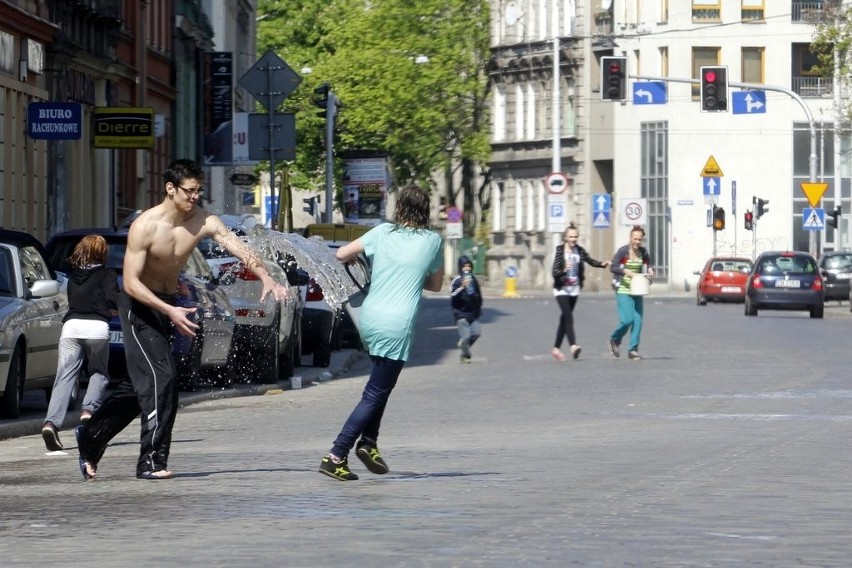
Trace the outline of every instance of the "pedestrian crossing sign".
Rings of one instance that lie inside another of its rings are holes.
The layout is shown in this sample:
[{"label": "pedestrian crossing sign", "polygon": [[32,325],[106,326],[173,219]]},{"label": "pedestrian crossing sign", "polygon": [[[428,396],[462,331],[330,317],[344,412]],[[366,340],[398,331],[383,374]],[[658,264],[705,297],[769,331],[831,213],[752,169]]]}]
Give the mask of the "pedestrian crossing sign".
[{"label": "pedestrian crossing sign", "polygon": [[595,211],[594,214],[593,224],[593,228],[609,228],[611,224],[610,219],[610,211]]},{"label": "pedestrian crossing sign", "polygon": [[823,230],[825,227],[825,210],[822,208],[804,208],[802,213],[803,229],[808,230]]}]

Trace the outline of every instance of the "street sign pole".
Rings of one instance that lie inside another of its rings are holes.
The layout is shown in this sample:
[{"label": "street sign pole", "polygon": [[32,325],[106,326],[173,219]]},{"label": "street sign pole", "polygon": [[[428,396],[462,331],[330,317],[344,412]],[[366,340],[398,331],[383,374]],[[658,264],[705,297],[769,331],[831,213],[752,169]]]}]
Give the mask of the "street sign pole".
[{"label": "street sign pole", "polygon": [[[270,166],[270,194],[272,198],[272,203],[276,204],[275,195],[275,172],[274,121],[274,111],[275,113],[274,96],[279,93],[273,92],[273,69],[271,64],[266,67],[267,75],[267,109],[269,122],[268,133],[269,154]],[[281,204],[280,198],[277,203],[277,208],[270,217],[273,230],[277,230],[279,225],[279,219]]]}]

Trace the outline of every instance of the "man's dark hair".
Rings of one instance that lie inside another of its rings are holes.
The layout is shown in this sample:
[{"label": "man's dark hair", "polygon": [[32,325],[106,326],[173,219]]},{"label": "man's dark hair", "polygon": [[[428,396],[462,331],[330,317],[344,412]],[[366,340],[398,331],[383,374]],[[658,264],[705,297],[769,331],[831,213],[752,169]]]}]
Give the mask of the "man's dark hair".
[{"label": "man's dark hair", "polygon": [[185,179],[194,179],[200,182],[203,181],[204,175],[202,168],[197,163],[192,160],[186,159],[179,159],[172,162],[164,174],[164,184],[170,183],[174,185],[181,185]]}]

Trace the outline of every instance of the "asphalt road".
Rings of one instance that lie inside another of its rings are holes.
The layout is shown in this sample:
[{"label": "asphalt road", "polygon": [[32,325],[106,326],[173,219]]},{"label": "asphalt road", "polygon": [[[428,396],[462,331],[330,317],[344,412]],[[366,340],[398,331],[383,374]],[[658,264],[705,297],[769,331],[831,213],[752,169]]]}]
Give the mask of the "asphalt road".
[{"label": "asphalt road", "polygon": [[830,309],[825,320],[812,320],[802,313],[769,313],[745,319],[740,305],[695,306],[693,298],[649,298],[641,361],[611,358],[605,341],[616,320],[611,295],[582,296],[575,315],[583,355],[559,364],[548,355],[557,321],[552,298],[488,299],[482,340],[474,347],[474,364],[460,366],[445,298],[427,299],[418,327],[417,347],[389,404],[379,444],[392,469],[387,476],[372,475],[352,456],[359,482],[339,482],[316,473],[317,465],[361,393],[369,366],[363,358],[333,380],[297,390],[273,389],[260,396],[208,399],[181,409],[169,464],[178,476],[170,481],[140,481],[133,478],[139,424],[127,428],[107,451],[95,481],[81,482],[73,447],[65,454],[46,454],[38,434],[0,441],[0,541],[4,565],[169,566],[660,566],[848,566],[852,550],[849,432],[852,404],[845,339],[849,332],[848,305]]}]

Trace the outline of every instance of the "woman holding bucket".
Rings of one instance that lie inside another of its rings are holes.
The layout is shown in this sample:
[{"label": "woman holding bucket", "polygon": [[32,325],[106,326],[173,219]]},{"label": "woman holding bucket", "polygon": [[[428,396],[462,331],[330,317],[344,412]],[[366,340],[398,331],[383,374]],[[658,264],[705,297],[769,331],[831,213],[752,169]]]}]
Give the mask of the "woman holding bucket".
[{"label": "woman holding bucket", "polygon": [[644,229],[638,225],[634,225],[631,231],[629,244],[619,247],[612,259],[610,269],[614,275],[613,284],[616,294],[616,303],[620,322],[609,338],[609,350],[614,357],[620,357],[620,342],[630,329],[630,339],[628,349],[629,359],[642,359],[638,352],[642,328],[644,308],[644,296],[647,292],[650,277],[655,274],[648,251],[642,245],[645,235]]}]

